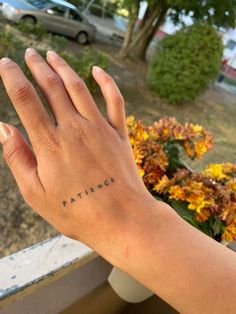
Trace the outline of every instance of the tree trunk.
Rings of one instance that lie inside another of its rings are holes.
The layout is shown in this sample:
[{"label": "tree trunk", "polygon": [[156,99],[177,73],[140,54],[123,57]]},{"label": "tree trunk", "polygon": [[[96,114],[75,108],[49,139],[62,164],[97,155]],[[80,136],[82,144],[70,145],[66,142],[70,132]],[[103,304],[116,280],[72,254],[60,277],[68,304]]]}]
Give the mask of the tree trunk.
[{"label": "tree trunk", "polygon": [[132,40],[134,27],[135,25],[135,21],[133,20],[129,20],[128,26],[126,32],[125,37],[122,48],[121,49],[118,56],[121,58],[125,58],[126,54],[126,50],[127,51],[130,44]]},{"label": "tree trunk", "polygon": [[127,28],[125,35],[125,38],[121,49],[118,55],[122,59],[126,57],[126,53],[132,41],[133,36],[134,32],[135,25],[138,18],[139,10],[139,3],[138,1],[136,6],[130,6],[129,11],[129,20]]},{"label": "tree trunk", "polygon": [[137,48],[134,53],[134,56],[138,59],[145,61],[146,53],[149,46],[151,42],[159,28],[162,24],[165,18],[166,14],[168,10],[168,8],[167,6],[162,9],[162,10],[159,17],[156,22],[150,30],[150,31],[146,33],[142,40],[138,45]]},{"label": "tree trunk", "polygon": [[127,48],[125,52],[125,53],[122,54],[122,58],[126,58],[136,46],[139,42],[141,40],[145,37],[146,34],[152,26],[153,23],[159,14],[161,7],[161,1],[156,4],[154,9],[148,20],[147,20],[145,25],[140,32],[138,32],[136,36],[133,39],[130,44]]}]

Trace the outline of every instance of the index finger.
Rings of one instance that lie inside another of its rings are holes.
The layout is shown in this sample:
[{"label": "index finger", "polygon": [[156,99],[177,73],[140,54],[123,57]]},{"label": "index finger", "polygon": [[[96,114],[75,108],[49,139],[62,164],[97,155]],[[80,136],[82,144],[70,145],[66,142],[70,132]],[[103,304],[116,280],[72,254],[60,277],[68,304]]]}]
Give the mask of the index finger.
[{"label": "index finger", "polygon": [[11,60],[7,58],[3,58],[0,62],[0,74],[7,92],[28,134],[31,139],[36,132],[40,132],[40,133],[44,130],[53,126],[53,124],[42,103],[35,89],[31,83],[26,77],[18,65]]}]

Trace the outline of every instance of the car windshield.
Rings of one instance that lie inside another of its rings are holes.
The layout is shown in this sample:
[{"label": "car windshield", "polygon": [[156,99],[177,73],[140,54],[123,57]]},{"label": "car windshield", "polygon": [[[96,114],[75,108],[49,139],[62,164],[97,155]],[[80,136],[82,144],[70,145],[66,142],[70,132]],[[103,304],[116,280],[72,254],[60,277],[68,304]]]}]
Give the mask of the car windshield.
[{"label": "car windshield", "polygon": [[47,0],[27,0],[28,3],[38,8],[38,9],[42,9],[48,5],[49,4],[51,4],[51,2]]}]

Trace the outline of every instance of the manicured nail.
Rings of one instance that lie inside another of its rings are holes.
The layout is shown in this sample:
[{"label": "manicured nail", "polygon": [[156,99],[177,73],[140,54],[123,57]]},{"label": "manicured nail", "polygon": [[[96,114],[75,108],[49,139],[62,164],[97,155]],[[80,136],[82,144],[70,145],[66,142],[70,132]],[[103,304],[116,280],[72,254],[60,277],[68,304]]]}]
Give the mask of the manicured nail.
[{"label": "manicured nail", "polygon": [[55,51],[49,50],[51,51],[47,51],[47,57],[51,59],[52,60],[56,60],[60,57],[59,56]]},{"label": "manicured nail", "polygon": [[36,50],[33,48],[27,48],[25,53],[27,56],[31,56],[37,54]]},{"label": "manicured nail", "polygon": [[104,70],[101,68],[97,66],[93,66],[93,71],[99,74],[104,73]]},{"label": "manicured nail", "polygon": [[0,62],[2,64],[6,64],[12,61],[10,60],[12,59],[10,59],[6,57],[5,57],[1,59]]},{"label": "manicured nail", "polygon": [[9,136],[10,136],[11,132],[10,128],[4,123],[0,122],[0,143],[2,144],[6,141]]}]

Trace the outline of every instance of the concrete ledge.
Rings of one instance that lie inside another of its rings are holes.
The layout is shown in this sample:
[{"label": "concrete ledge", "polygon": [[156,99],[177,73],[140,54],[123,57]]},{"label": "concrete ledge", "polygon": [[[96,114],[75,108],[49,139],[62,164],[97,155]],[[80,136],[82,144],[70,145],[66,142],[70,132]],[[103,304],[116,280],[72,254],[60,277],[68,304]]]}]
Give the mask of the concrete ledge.
[{"label": "concrete ledge", "polygon": [[35,290],[61,277],[98,256],[96,253],[86,246],[78,241],[73,240],[60,235],[51,239],[47,240],[9,256],[0,259],[0,308],[13,301],[21,297],[31,293]]}]

